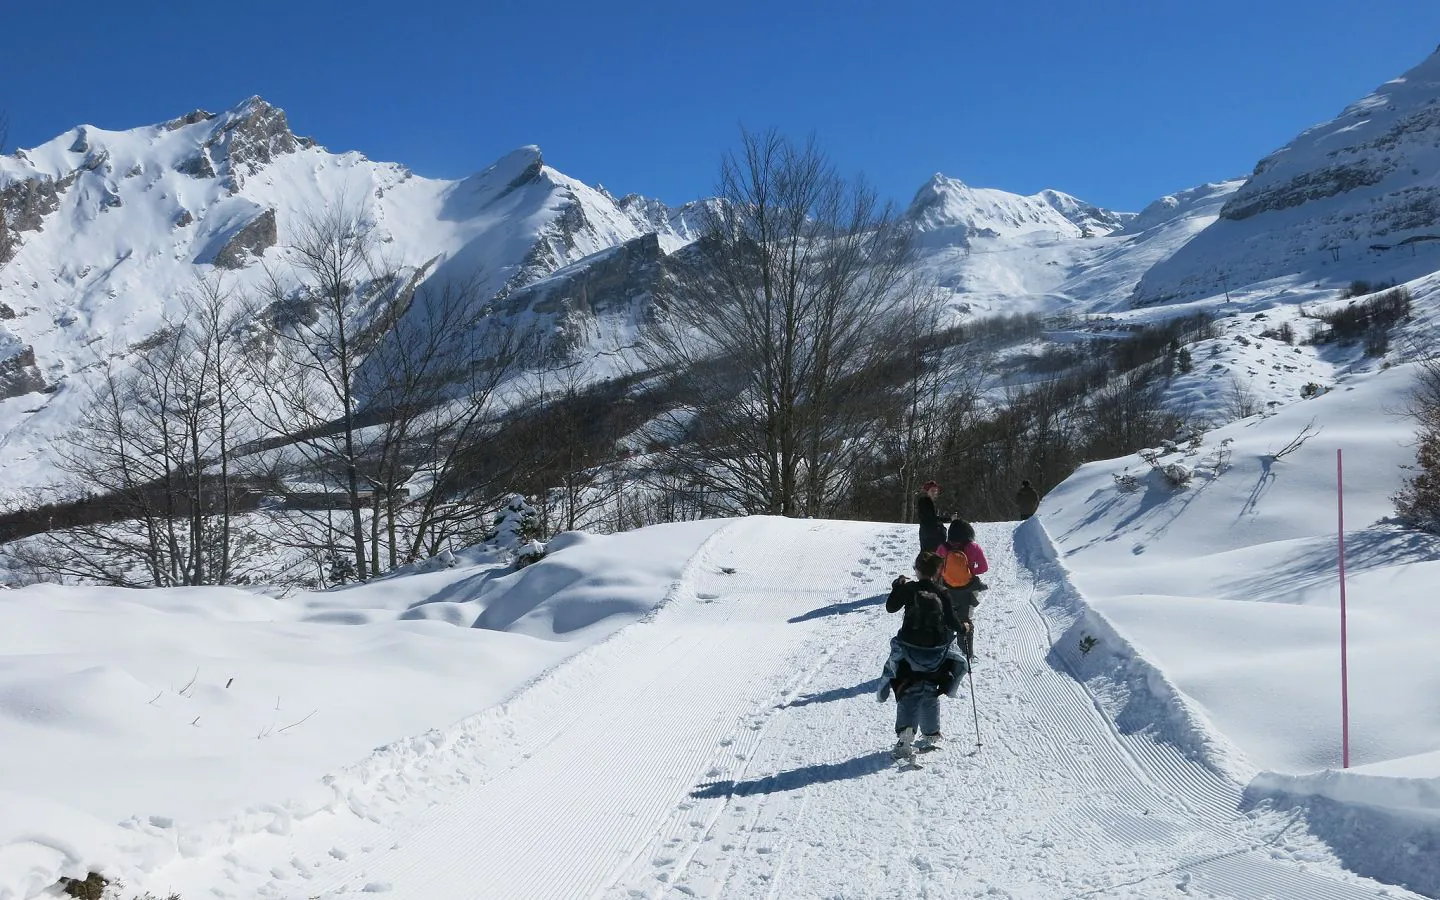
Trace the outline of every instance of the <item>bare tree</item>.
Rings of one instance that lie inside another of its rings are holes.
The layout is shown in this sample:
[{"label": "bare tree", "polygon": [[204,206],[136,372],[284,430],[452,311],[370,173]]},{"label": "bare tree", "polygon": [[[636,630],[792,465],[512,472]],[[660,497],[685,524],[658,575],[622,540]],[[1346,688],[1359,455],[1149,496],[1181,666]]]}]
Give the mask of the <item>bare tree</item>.
[{"label": "bare tree", "polygon": [[255,354],[253,415],[273,434],[303,457],[303,467],[321,486],[322,495],[338,484],[346,502],[348,547],[357,579],[366,580],[372,572],[363,513],[372,498],[362,490],[360,398],[356,391],[356,374],[374,339],[361,327],[365,312],[397,302],[398,273],[381,271],[376,261],[371,227],[360,211],[342,202],[316,217],[298,224],[289,252],[293,267],[287,272],[270,269],[265,308],[259,318],[268,352]]},{"label": "bare tree", "polygon": [[626,472],[615,443],[619,432],[627,432],[627,404],[612,382],[597,378],[586,360],[569,360],[540,372],[529,382],[518,405],[532,411],[521,426],[535,436],[528,443],[534,451],[526,456],[517,483],[534,495],[539,530],[543,536],[610,523],[606,513],[611,512],[634,474]]},{"label": "bare tree", "polygon": [[[400,318],[360,368],[357,382],[368,420],[376,420],[362,472],[372,490],[371,570],[381,571],[380,548],[384,546],[389,567],[437,552],[461,523],[478,518],[498,493],[466,479],[467,454],[480,447],[495,425],[494,393],[518,372],[535,350],[535,336],[483,303],[476,278],[466,282],[421,287],[407,313]],[[418,496],[407,496],[412,483]]]},{"label": "bare tree", "polygon": [[239,435],[234,322],[227,312],[228,294],[218,281],[200,281],[196,290],[183,296],[183,315],[168,322],[147,344],[138,358],[128,367],[108,357],[85,416],[56,445],[61,467],[92,500],[83,522],[38,537],[16,551],[19,557],[40,575],[131,586],[222,584],[232,581],[239,548],[232,528],[233,487],[230,477],[230,457]]},{"label": "bare tree", "polygon": [[657,423],[653,437],[665,446],[673,474],[712,490],[722,508],[790,515],[817,515],[827,510],[852,468],[868,425],[876,420],[875,385],[862,374],[885,368],[882,360],[896,350],[883,342],[905,292],[912,257],[906,228],[866,185],[841,179],[813,141],[800,146],[774,133],[743,133],[739,155],[726,155],[704,237],[673,267],[670,280],[657,294],[658,321],[642,351],[645,362],[669,376],[684,404]]},{"label": "bare tree", "polygon": [[885,461],[883,470],[894,475],[891,493],[898,496],[898,521],[913,521],[915,500],[926,466],[932,466],[947,426],[967,417],[979,393],[977,374],[970,364],[974,358],[969,354],[950,355],[940,324],[940,302],[933,292],[916,292],[905,300],[891,340],[900,352],[898,369],[903,373],[903,385],[897,393],[900,403],[887,404],[887,413],[876,432],[876,450]]}]

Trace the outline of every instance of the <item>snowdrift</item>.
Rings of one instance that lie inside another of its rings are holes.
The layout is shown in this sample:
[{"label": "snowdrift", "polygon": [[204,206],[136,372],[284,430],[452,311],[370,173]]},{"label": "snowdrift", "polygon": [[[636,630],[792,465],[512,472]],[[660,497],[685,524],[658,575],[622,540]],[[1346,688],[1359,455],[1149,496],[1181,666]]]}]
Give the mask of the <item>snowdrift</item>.
[{"label": "snowdrift", "polygon": [[[227,845],[240,835],[287,830],[294,821],[343,804],[384,804],[387,791],[367,778],[366,754],[424,756],[446,751],[459,737],[432,729],[495,707],[546,670],[650,613],[665,600],[685,563],[723,520],[644,529],[616,536],[563,535],[550,543],[550,556],[518,572],[483,550],[458,553],[455,568],[395,576],[340,590],[283,597],[229,588],[137,590],[43,586],[0,592],[0,790],[0,900],[26,899],[63,876],[144,869]],[[483,715],[460,730],[484,731]]]},{"label": "snowdrift", "polygon": [[[1075,593],[1057,590],[1047,602],[1057,626],[1056,648],[1121,729],[1146,728],[1248,786],[1245,803],[1305,807],[1311,826],[1354,871],[1440,895],[1440,807],[1439,720],[1434,705],[1440,674],[1433,638],[1440,621],[1432,586],[1440,568],[1440,540],[1400,527],[1390,503],[1413,459],[1413,424],[1400,413],[1413,368],[1402,366],[1345,382],[1324,395],[1206,433],[1200,447],[1160,451],[1153,464],[1137,456],[1088,464],[1044,499],[1038,521],[1024,525],[1016,538],[1037,573],[1049,566]],[[1348,581],[1351,770],[1342,770],[1336,483],[1336,449],[1345,460],[1345,535]],[[1196,471],[1189,486],[1174,487],[1157,468],[1177,461]],[[1115,478],[1127,474],[1135,479],[1128,489]]]}]

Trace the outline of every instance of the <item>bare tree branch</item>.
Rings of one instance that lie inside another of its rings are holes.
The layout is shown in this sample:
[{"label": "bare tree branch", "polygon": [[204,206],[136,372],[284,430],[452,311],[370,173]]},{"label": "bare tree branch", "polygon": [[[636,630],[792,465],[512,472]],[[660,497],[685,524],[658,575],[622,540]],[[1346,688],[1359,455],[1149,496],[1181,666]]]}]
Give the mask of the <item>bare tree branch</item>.
[{"label": "bare tree branch", "polygon": [[884,387],[860,374],[881,369],[896,349],[883,341],[909,287],[912,257],[906,229],[865,183],[841,180],[813,140],[798,145],[776,134],[743,132],[740,150],[722,160],[718,201],[711,207],[704,237],[674,261],[669,281],[656,296],[660,319],[641,351],[645,363],[667,374],[685,404],[656,424],[652,436],[665,447],[671,473],[707,491],[721,508],[790,515],[818,515],[831,508],[851,471],[865,431],[876,421],[876,393]]}]

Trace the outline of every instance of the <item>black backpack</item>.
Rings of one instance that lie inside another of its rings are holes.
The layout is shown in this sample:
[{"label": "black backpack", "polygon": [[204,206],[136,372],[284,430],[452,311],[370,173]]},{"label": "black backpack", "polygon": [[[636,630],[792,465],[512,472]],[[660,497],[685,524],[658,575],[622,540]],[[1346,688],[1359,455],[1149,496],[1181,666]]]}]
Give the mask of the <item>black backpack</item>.
[{"label": "black backpack", "polygon": [[913,643],[923,646],[942,646],[954,637],[946,624],[944,613],[944,600],[934,589],[922,588],[917,590],[912,601],[906,607],[904,628]]}]

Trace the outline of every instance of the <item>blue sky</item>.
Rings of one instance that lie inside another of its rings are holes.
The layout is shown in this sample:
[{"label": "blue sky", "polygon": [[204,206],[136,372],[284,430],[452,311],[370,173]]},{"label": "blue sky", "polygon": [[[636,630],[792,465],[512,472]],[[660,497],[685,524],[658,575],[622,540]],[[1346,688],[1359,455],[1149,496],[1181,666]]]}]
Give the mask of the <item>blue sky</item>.
[{"label": "blue sky", "polygon": [[79,123],[123,129],[161,121],[200,106],[218,112],[256,93],[286,110],[295,130],[332,149],[406,164],[422,175],[459,178],[519,145],[539,144],[549,164],[586,182],[681,203],[711,191],[721,153],[735,144],[739,124],[802,136],[813,131],[843,173],[864,173],[886,196],[903,203],[935,171],[978,185],[1028,193],[1052,187],[1111,208],[1135,210],[1160,195],[1204,182],[1247,174],[1261,156],[1423,59],[1440,40],[1440,4],[1432,0],[1161,0],[878,2],[799,0],[693,2],[522,2],[251,0],[241,4],[147,3],[123,5],[76,0],[58,14],[42,3],[13,4],[4,12],[5,49],[0,58],[0,108],[9,112],[10,148],[38,144]]}]

